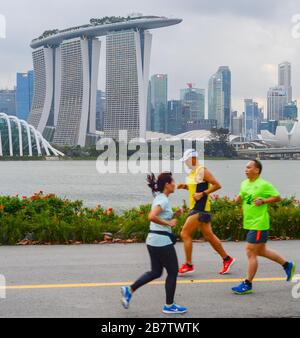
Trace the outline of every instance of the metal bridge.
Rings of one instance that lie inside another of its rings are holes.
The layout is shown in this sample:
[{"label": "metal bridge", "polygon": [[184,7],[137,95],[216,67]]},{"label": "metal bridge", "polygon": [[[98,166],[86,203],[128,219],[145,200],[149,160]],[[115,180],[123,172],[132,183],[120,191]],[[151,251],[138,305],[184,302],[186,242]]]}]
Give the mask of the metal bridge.
[{"label": "metal bridge", "polygon": [[300,147],[292,147],[290,148],[270,148],[250,149],[242,149],[238,150],[238,154],[243,157],[247,157],[248,156],[264,158],[269,157],[279,157],[279,156],[283,158],[293,158],[294,156],[299,154],[300,157]]}]

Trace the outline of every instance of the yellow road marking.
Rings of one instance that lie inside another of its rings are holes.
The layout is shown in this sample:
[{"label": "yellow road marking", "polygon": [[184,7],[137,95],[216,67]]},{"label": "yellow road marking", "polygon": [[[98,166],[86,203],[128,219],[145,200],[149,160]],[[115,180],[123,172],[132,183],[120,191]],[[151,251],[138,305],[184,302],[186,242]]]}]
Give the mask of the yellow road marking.
[{"label": "yellow road marking", "polygon": [[[1,286],[0,289],[13,290],[40,289],[56,289],[79,288],[88,288],[111,287],[118,287],[126,285],[131,285],[132,282],[115,282],[110,283],[91,283],[69,284],[53,284],[31,285],[15,285]],[[218,279],[198,280],[194,280],[188,279],[190,280],[178,280],[178,285],[204,284],[231,283],[237,283],[242,281],[242,279]],[[287,280],[284,278],[270,277],[272,278],[259,278],[255,279],[255,282],[279,282]],[[164,285],[166,281],[156,281],[149,284],[151,285]]]}]

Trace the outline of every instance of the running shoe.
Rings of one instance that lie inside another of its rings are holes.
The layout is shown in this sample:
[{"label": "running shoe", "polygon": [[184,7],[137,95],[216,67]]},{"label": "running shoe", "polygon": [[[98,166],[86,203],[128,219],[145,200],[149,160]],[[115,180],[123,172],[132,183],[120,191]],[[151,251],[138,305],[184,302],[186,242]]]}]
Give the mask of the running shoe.
[{"label": "running shoe", "polygon": [[121,288],[122,300],[122,304],[125,309],[129,309],[130,302],[132,297],[132,293],[130,287],[123,287]]},{"label": "running shoe", "polygon": [[229,273],[233,265],[235,264],[236,260],[234,258],[230,257],[230,259],[226,261],[224,259],[223,264],[223,268],[220,272],[221,275],[224,275]]},{"label": "running shoe", "polygon": [[252,294],[253,290],[252,291],[252,286],[247,283],[245,282],[246,281],[242,282],[239,286],[232,288],[232,290],[235,294],[240,295]]},{"label": "running shoe", "polygon": [[295,262],[289,262],[288,265],[288,267],[284,269],[287,275],[287,281],[289,282],[293,280],[295,274],[296,264]]},{"label": "running shoe", "polygon": [[176,304],[171,305],[173,306],[164,306],[163,311],[163,313],[168,314],[184,314],[188,312],[188,309],[185,307],[180,306]]},{"label": "running shoe", "polygon": [[191,274],[195,272],[194,265],[190,265],[184,264],[179,268],[179,276],[183,276]]}]

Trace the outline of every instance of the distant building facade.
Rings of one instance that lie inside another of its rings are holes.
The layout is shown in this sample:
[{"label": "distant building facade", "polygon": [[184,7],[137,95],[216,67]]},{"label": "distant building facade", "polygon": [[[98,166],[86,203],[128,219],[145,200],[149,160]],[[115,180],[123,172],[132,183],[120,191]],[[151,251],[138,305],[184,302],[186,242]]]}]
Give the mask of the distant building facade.
[{"label": "distant building facade", "polygon": [[100,90],[97,91],[96,110],[96,130],[99,131],[103,131],[104,125],[104,117],[106,105],[106,96],[105,92],[104,92]]},{"label": "distant building facade", "polygon": [[236,114],[233,114],[231,124],[231,133],[234,135],[239,136],[243,136],[244,134],[244,119],[243,115],[239,116],[238,115],[236,111]]},{"label": "distant building facade", "polygon": [[297,101],[293,101],[291,102],[290,102],[286,105],[285,105],[283,113],[283,119],[286,120],[297,120],[298,118],[298,114]]},{"label": "distant building facade", "polygon": [[176,135],[177,135],[183,132],[184,114],[183,108],[181,100],[170,100],[172,101],[168,101],[168,113],[167,134]]},{"label": "distant building facade", "polygon": [[32,103],[33,94],[34,80],[34,75],[32,70],[25,73],[17,73],[16,78],[16,113],[17,117],[23,120],[27,121],[31,109]]},{"label": "distant building facade", "polygon": [[278,69],[278,85],[284,88],[287,94],[287,99],[288,103],[292,102],[292,70],[291,63],[287,62],[282,62],[284,63],[279,64]]},{"label": "distant building facade", "polygon": [[218,128],[225,128],[230,130],[231,118],[231,72],[228,66],[221,66],[215,74],[211,77],[209,81],[208,100],[208,118],[214,120],[218,120]]},{"label": "distant building facade", "polygon": [[191,121],[204,120],[205,118],[205,89],[195,88],[194,88],[192,84],[188,84],[188,88],[184,89],[181,90],[181,100],[183,105],[189,107],[190,114],[189,119]]},{"label": "distant building facade", "polygon": [[0,113],[4,113],[11,116],[16,116],[16,91],[14,90],[0,90]]},{"label": "distant building facade", "polygon": [[165,74],[156,74],[151,77],[150,86],[150,92],[151,112],[152,116],[151,118],[152,126],[151,130],[155,132],[166,133],[168,128],[168,121],[167,117],[168,113],[168,76]]},{"label": "distant building facade", "polygon": [[276,130],[278,126],[278,121],[272,120],[268,120],[270,121],[262,121],[260,124],[260,132],[263,132],[261,131],[266,130],[273,134],[277,133],[276,132]]},{"label": "distant building facade", "polygon": [[273,87],[269,89],[268,94],[267,101],[268,99],[268,109],[267,113],[268,117],[268,120],[274,120],[278,121],[283,119],[284,109],[285,107],[288,103],[288,95],[286,90],[285,87],[281,86],[276,86],[278,87]]},{"label": "distant building facade", "polygon": [[260,123],[259,118],[259,112],[258,103],[253,101],[253,99],[246,99],[244,100],[245,108],[245,124],[244,128],[245,132],[245,136],[246,140],[250,141],[256,139],[258,134],[259,126]]}]

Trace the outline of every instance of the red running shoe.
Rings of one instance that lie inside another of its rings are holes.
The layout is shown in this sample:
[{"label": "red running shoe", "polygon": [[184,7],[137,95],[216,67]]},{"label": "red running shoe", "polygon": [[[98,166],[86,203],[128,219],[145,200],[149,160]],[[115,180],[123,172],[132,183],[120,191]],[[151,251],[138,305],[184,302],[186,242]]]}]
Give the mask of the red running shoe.
[{"label": "red running shoe", "polygon": [[235,264],[236,260],[234,258],[230,257],[230,259],[226,261],[223,262],[223,268],[220,272],[221,275],[224,275],[229,273],[233,265]]},{"label": "red running shoe", "polygon": [[195,272],[194,266],[192,265],[183,264],[179,269],[179,276],[183,276],[191,274]]}]

